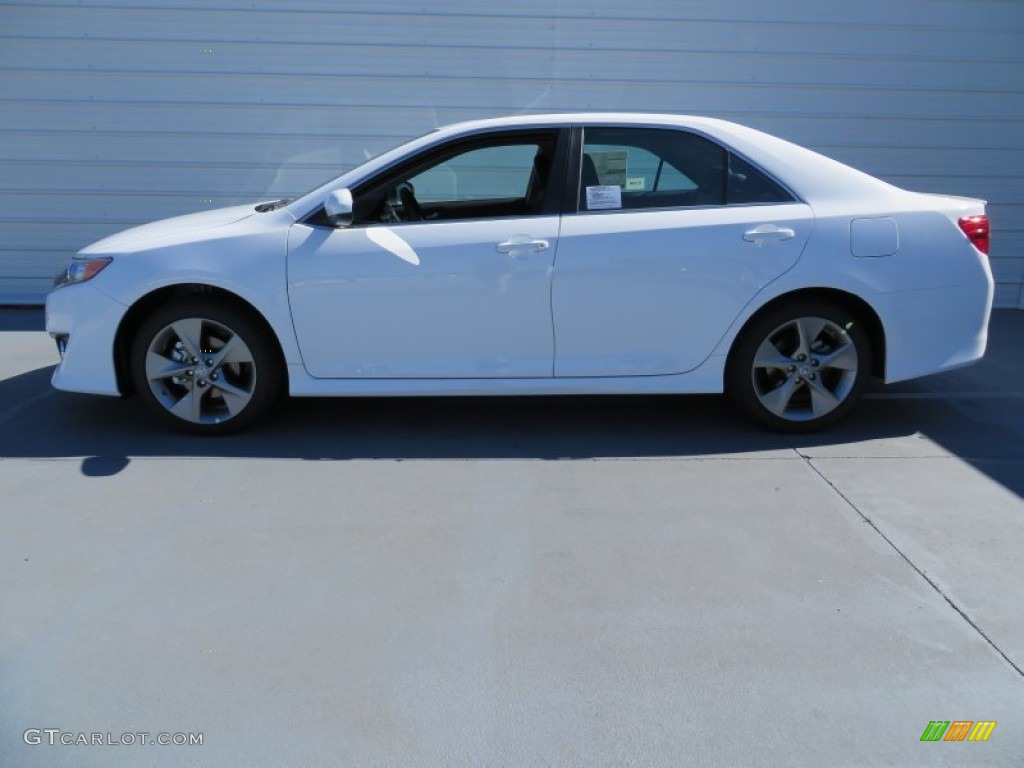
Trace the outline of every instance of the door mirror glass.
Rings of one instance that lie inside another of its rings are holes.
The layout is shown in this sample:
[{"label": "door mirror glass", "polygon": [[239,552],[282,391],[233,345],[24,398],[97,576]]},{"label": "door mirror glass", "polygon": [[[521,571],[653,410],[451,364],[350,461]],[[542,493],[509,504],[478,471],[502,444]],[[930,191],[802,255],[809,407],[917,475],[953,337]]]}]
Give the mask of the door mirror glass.
[{"label": "door mirror glass", "polygon": [[350,226],[353,221],[353,197],[350,189],[344,188],[330,192],[324,202],[324,208],[327,221],[331,226],[340,228]]}]

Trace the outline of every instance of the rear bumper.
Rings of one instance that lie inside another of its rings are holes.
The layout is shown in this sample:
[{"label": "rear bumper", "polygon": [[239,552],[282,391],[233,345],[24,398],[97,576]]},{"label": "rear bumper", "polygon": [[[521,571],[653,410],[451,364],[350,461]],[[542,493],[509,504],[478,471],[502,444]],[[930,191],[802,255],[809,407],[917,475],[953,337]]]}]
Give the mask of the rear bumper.
[{"label": "rear bumper", "polygon": [[885,327],[886,339],[886,382],[891,383],[959,368],[976,362],[982,358],[986,349],[993,296],[993,284],[990,275],[987,281],[975,284],[916,291],[904,291],[886,294],[875,299]]},{"label": "rear bumper", "polygon": [[119,396],[114,357],[114,341],[119,323],[127,308],[89,285],[83,284],[63,288],[50,293],[46,300],[46,331],[57,341],[61,359],[55,370],[51,381],[55,388],[68,391]]}]

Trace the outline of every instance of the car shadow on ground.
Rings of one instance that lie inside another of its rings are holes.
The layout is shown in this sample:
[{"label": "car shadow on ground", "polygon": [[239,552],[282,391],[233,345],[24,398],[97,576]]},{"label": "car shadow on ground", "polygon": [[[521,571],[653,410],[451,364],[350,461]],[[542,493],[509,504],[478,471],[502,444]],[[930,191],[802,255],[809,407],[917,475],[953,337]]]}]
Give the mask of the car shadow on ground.
[{"label": "car shadow on ground", "polygon": [[569,459],[751,456],[770,451],[828,449],[828,455],[911,457],[929,452],[914,441],[927,438],[1024,498],[1024,399],[1020,391],[1024,361],[1019,353],[1024,313],[999,313],[987,357],[981,365],[894,387],[876,387],[848,418],[824,432],[811,435],[785,435],[764,431],[737,417],[723,396],[682,396],[296,399],[284,403],[272,419],[245,433],[217,438],[200,438],[173,432],[149,415],[139,398],[121,399],[56,392],[49,383],[53,367],[41,368],[0,381],[0,457],[40,458],[83,457],[82,472],[90,477],[117,474],[135,457],[293,458],[305,460],[402,459]]},{"label": "car shadow on ground", "polygon": [[[7,457],[128,456],[178,456],[319,459],[506,459],[510,458],[565,459],[628,457],[690,456],[763,451],[791,447],[786,437],[759,430],[735,418],[724,398],[717,396],[663,397],[334,398],[293,399],[283,404],[267,421],[243,433],[210,439],[177,433],[150,415],[137,396],[126,400],[58,392],[48,387],[52,368],[43,368],[0,382],[0,400],[20,403],[1,421],[0,455]],[[861,439],[883,425],[869,427],[859,419],[848,439]]]},{"label": "car shadow on ground", "polygon": [[[825,432],[809,435],[786,435],[763,431],[735,415],[724,396],[597,397],[377,398],[299,399],[286,402],[268,422],[244,433],[212,439],[175,433],[151,417],[138,397],[125,400],[57,392],[48,387],[52,368],[43,368],[0,382],[0,401],[19,403],[1,418],[0,456],[28,458],[83,457],[82,473],[92,476],[114,475],[128,465],[131,457],[286,458],[303,460],[562,459],[701,457],[745,457],[776,451],[831,447],[830,455],[873,456],[865,442],[929,438],[1024,497],[1024,437],[1011,424],[990,423],[980,431],[972,413],[943,400],[866,399],[849,418]],[[906,444],[895,455],[915,455],[914,443]]]}]

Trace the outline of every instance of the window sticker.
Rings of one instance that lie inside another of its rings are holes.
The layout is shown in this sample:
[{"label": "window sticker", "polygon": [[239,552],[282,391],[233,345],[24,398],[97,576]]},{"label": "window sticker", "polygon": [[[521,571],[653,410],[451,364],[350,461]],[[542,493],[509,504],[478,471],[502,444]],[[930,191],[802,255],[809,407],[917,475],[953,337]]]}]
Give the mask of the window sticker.
[{"label": "window sticker", "polygon": [[588,210],[622,209],[621,194],[621,190],[620,186],[610,185],[608,186],[588,186],[586,189],[586,202]]},{"label": "window sticker", "polygon": [[645,177],[627,177],[625,185],[625,189],[628,191],[643,191],[645,188]]}]

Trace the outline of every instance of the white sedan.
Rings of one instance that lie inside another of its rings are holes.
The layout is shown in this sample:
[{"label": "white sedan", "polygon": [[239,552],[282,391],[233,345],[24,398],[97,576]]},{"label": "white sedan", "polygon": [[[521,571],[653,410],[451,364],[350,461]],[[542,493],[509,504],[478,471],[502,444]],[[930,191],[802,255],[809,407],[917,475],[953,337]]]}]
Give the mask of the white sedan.
[{"label": "white sedan", "polygon": [[726,392],[743,412],[771,428],[804,432],[832,423],[853,408],[871,375],[894,382],[971,364],[984,354],[993,291],[984,200],[908,192],[789,142],[731,122],[697,117],[626,114],[571,114],[483,120],[446,127],[392,150],[296,199],[213,210],[133,228],[83,248],[61,274],[47,300],[47,326],[62,356],[52,378],[58,389],[109,395],[140,394],[156,414],[193,433],[219,434],[252,424],[282,396],[520,395]]}]

